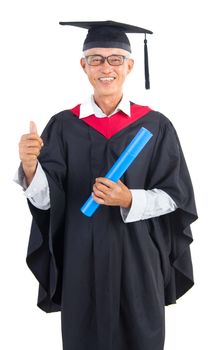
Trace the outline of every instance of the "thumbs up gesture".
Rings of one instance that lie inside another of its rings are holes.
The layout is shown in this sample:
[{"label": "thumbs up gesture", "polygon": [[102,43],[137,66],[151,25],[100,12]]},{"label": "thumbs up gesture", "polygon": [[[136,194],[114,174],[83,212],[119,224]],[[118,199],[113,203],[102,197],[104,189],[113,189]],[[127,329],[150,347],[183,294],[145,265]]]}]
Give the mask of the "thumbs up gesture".
[{"label": "thumbs up gesture", "polygon": [[19,154],[22,164],[23,169],[25,174],[28,185],[30,184],[32,180],[35,173],[38,161],[37,158],[39,156],[41,149],[43,146],[43,142],[41,138],[39,136],[37,130],[36,124],[32,121],[30,123],[29,133],[27,134],[22,135],[21,139],[19,143]]}]

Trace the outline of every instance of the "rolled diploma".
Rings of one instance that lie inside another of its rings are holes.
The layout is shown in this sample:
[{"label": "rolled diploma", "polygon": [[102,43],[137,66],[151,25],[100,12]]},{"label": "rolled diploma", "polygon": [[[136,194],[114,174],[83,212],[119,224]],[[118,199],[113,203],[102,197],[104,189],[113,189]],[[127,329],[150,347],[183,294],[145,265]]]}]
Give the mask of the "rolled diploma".
[{"label": "rolled diploma", "polygon": [[[117,182],[125,172],[131,164],[150,139],[152,137],[152,133],[146,129],[147,128],[142,127],[135,136],[130,143],[121,154],[119,157],[105,176],[105,178],[109,179],[115,182]],[[91,217],[96,210],[100,204],[96,203],[91,195],[81,208],[81,212],[86,216]]]}]

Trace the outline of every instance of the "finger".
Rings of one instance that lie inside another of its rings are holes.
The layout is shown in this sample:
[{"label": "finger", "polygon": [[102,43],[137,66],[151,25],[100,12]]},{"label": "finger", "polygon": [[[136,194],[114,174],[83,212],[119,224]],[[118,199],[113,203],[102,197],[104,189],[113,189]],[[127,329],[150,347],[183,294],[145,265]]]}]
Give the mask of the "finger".
[{"label": "finger", "polygon": [[37,137],[42,147],[44,145],[43,142],[43,141],[39,136],[37,131],[37,127],[34,121],[30,121],[30,132],[31,134],[35,134]]},{"label": "finger", "polygon": [[108,194],[111,189],[107,186],[102,184],[103,183],[97,182],[96,181],[94,185],[97,190],[105,194]]},{"label": "finger", "polygon": [[34,121],[30,121],[30,133],[37,134],[38,135],[37,129],[36,125]]},{"label": "finger", "polygon": [[105,204],[105,201],[101,198],[97,196],[96,196],[94,192],[92,192],[92,196],[96,203],[97,202],[99,204]]},{"label": "finger", "polygon": [[27,134],[23,134],[21,137],[20,141],[31,140],[40,140],[40,137],[36,134],[31,134],[33,133],[29,134],[31,133]]},{"label": "finger", "polygon": [[29,147],[31,148],[27,148],[25,153],[28,155],[36,155],[34,156],[38,157],[40,153],[40,149],[39,149],[36,147]]},{"label": "finger", "polygon": [[111,188],[115,187],[116,183],[111,180],[104,177],[98,177],[100,178],[96,178],[96,183],[100,183],[110,188]]},{"label": "finger", "polygon": [[41,152],[37,150],[39,149],[34,149],[28,152],[23,152],[22,149],[19,153],[19,155],[21,160],[27,162],[27,161],[36,160],[38,157],[40,153]]},{"label": "finger", "polygon": [[24,144],[27,140],[27,142],[31,140],[31,141],[35,141],[39,143],[40,148],[41,147],[45,144],[43,144],[43,140],[36,134],[26,134],[22,135],[22,136],[20,140],[20,144]]},{"label": "finger", "polygon": [[41,147],[45,145],[44,144],[42,138],[38,135],[36,126],[34,122],[30,122],[30,132],[32,133],[22,135],[20,141],[21,144],[23,141],[30,140],[37,140],[39,143]]},{"label": "finger", "polygon": [[98,197],[104,199],[106,195],[104,195],[106,194],[98,189],[97,188],[94,184],[93,189],[93,193]]},{"label": "finger", "polygon": [[40,149],[41,149],[41,143],[39,139],[37,138],[35,139],[26,139],[25,141],[21,142],[21,144],[22,146],[27,148],[30,147],[28,148],[32,147],[36,147]]},{"label": "finger", "polygon": [[25,155],[33,154],[37,156],[39,156],[40,153],[42,148],[40,144],[38,142],[36,143],[31,143],[31,145],[24,143],[20,143],[19,146],[19,152],[22,157]]},{"label": "finger", "polygon": [[127,188],[127,186],[120,180],[118,180],[117,184],[123,189]]}]

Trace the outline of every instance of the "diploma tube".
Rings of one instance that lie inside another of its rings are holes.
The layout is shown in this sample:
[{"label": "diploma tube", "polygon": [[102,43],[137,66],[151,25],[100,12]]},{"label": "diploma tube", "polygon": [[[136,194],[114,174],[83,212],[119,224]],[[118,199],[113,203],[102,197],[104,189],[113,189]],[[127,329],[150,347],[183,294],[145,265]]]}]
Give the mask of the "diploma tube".
[{"label": "diploma tube", "polygon": [[[113,165],[110,169],[105,176],[105,178],[109,179],[115,182],[119,180],[141,151],[150,139],[152,137],[152,133],[148,130],[146,128],[142,127],[135,136],[130,143],[121,154],[120,156]],[[96,203],[91,195],[81,208],[81,212],[86,216],[91,217],[96,210],[101,204]]]}]

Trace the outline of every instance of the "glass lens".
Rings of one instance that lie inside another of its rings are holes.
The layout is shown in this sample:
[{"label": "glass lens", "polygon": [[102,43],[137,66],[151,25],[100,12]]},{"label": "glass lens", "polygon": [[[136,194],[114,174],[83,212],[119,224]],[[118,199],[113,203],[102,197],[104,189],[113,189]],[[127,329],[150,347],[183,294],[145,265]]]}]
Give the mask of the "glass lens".
[{"label": "glass lens", "polygon": [[107,59],[109,64],[115,66],[122,65],[124,61],[124,56],[120,55],[110,55],[112,56],[108,56]]},{"label": "glass lens", "polygon": [[89,65],[96,66],[102,64],[104,61],[104,57],[100,55],[90,55],[86,57],[87,62]]},{"label": "glass lens", "polygon": [[117,66],[122,65],[126,57],[122,55],[111,55],[107,57],[105,57],[101,55],[90,55],[85,57],[88,64],[92,66],[97,66],[103,64],[106,59],[108,63],[113,66]]}]

